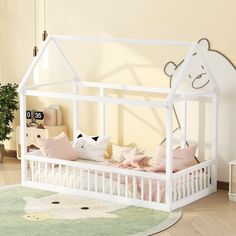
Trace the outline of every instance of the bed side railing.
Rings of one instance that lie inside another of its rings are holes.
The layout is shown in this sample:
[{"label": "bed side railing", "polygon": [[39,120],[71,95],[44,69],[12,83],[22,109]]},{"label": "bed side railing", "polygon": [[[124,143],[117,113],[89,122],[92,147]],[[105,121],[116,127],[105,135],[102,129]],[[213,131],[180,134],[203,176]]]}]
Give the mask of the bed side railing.
[{"label": "bed side railing", "polygon": [[208,160],[196,165],[178,172],[173,174],[172,183],[172,210],[183,206],[189,203],[199,199],[213,192],[214,192],[215,184],[213,180],[214,176],[213,172],[216,165],[216,160],[215,159],[211,160]]},{"label": "bed side railing", "polygon": [[26,175],[28,179],[24,182],[26,186],[60,192],[64,192],[83,196],[99,198],[105,200],[109,200],[116,201],[120,203],[128,204],[155,209],[164,210],[168,210],[165,204],[165,175],[134,170],[94,164],[61,160],[50,158],[45,158],[26,154],[25,159],[28,166]]}]

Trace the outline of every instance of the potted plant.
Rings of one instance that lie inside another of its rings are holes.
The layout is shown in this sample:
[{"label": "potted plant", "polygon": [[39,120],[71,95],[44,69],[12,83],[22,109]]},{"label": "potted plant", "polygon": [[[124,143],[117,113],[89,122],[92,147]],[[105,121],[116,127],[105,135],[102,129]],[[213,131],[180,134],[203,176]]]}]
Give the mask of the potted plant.
[{"label": "potted plant", "polygon": [[18,85],[16,84],[6,83],[8,84],[2,85],[0,82],[0,161],[4,160],[3,159],[3,155],[5,151],[3,142],[10,139],[10,134],[13,130],[11,126],[11,124],[14,120],[15,116],[14,112],[18,109],[17,104],[17,95],[18,97],[17,89]]}]

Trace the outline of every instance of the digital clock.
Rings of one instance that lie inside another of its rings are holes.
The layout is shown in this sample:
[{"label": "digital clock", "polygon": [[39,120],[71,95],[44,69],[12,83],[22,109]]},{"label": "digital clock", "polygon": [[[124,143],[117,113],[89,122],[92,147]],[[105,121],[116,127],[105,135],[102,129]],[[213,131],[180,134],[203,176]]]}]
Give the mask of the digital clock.
[{"label": "digital clock", "polygon": [[26,112],[26,119],[31,119],[32,121],[35,120],[43,120],[44,118],[44,113],[42,111],[28,110]]}]

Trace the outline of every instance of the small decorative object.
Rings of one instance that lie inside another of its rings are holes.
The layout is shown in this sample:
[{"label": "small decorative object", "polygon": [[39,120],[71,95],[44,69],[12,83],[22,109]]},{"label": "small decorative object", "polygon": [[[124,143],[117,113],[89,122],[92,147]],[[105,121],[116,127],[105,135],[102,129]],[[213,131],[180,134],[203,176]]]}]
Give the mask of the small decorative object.
[{"label": "small decorative object", "polygon": [[229,163],[229,200],[234,201],[236,201],[236,160],[235,160]]},{"label": "small decorative object", "polygon": [[42,120],[44,119],[44,115],[43,112],[34,110],[34,109],[30,110],[27,110],[26,113],[26,117],[27,119],[31,119],[31,123],[30,121],[29,126],[37,126],[37,124],[36,120]]},{"label": "small decorative object", "polygon": [[1,85],[0,83],[0,161],[3,161],[4,147],[3,141],[11,139],[10,138],[10,134],[13,130],[14,129],[10,126],[13,121],[15,117],[14,112],[18,109],[17,104],[17,95],[18,97],[17,90],[16,92],[18,85],[16,84],[12,84],[8,83],[5,85]]},{"label": "small decorative object", "polygon": [[48,126],[61,126],[62,124],[62,113],[60,105],[49,105],[48,107],[44,109],[45,118],[44,119],[44,124]]},{"label": "small decorative object", "polygon": [[56,109],[57,123],[56,125],[60,126],[61,124],[62,126],[62,113],[61,106],[59,105],[50,105],[49,108],[52,108]]},{"label": "small decorative object", "polygon": [[47,21],[46,23],[46,1],[44,0],[44,18],[43,16],[44,20],[43,19],[44,26],[44,30],[42,36],[42,41],[45,41],[47,39],[48,35],[46,28],[47,28],[46,25]]},{"label": "small decorative object", "polygon": [[44,129],[46,128],[42,125],[44,124],[40,124],[36,127],[39,129]]},{"label": "small decorative object", "polygon": [[49,126],[56,126],[57,124],[57,109],[48,107],[49,108],[45,108],[44,111],[44,125]]}]

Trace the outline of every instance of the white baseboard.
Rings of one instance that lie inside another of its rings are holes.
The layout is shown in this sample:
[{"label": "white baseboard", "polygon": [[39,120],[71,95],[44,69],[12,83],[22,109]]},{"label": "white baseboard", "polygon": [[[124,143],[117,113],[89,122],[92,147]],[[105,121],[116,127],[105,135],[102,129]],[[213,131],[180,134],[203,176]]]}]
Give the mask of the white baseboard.
[{"label": "white baseboard", "polygon": [[231,201],[235,201],[236,203],[236,194],[230,194],[229,192],[229,200]]}]

